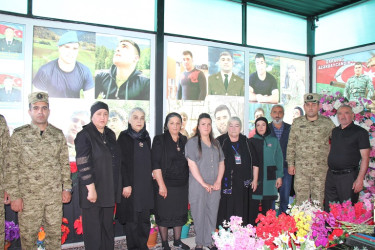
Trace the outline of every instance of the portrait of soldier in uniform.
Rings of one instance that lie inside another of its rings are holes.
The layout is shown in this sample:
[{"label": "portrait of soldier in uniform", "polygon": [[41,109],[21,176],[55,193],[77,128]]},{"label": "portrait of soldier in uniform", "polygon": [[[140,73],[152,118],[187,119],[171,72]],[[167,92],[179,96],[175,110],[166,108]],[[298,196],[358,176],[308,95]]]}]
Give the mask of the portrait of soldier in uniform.
[{"label": "portrait of soldier in uniform", "polygon": [[344,95],[349,101],[357,101],[361,97],[368,99],[372,98],[374,94],[374,89],[372,81],[369,76],[363,74],[363,67],[361,62],[356,62],[354,66],[354,76],[350,77],[347,82],[345,86]]},{"label": "portrait of soldier in uniform", "polygon": [[234,64],[232,53],[225,51],[220,54],[218,62],[220,70],[218,73],[213,74],[208,77],[208,95],[219,95],[240,96],[244,96],[244,80],[237,75],[232,72]]}]

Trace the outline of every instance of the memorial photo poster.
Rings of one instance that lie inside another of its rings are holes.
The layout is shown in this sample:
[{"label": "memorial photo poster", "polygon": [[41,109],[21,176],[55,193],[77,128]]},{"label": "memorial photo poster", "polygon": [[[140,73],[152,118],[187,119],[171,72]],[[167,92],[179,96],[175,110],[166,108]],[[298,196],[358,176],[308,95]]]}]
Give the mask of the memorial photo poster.
[{"label": "memorial photo poster", "polygon": [[243,121],[244,119],[244,92],[245,88],[244,77],[244,68],[245,55],[244,51],[223,48],[212,46],[199,45],[186,43],[167,42],[167,73],[165,95],[167,99],[166,108],[166,114],[172,112],[177,112],[181,114],[183,118],[183,124],[182,133],[189,137],[194,136],[198,118],[201,113],[209,113],[212,119],[212,129],[215,137],[227,132],[227,123],[230,117],[237,116]]},{"label": "memorial photo poster", "polygon": [[[70,157],[74,159],[75,152],[74,147],[74,140],[77,133],[81,130],[83,125],[90,122],[89,108],[95,101],[100,100],[108,104],[110,112],[108,126],[113,129],[117,137],[122,130],[127,128],[128,124],[127,120],[128,114],[133,107],[142,107],[146,113],[146,118],[150,118],[150,68],[151,40],[142,38],[114,35],[75,30],[69,30],[34,26],[33,46],[33,91],[40,90],[48,92],[52,103],[56,103],[57,116],[51,114],[51,122],[63,130],[68,141]],[[69,102],[68,110],[63,106]],[[61,119],[62,112],[66,118]]]},{"label": "memorial photo poster", "polygon": [[255,113],[257,109],[264,110],[266,116],[269,121],[273,121],[266,115],[270,113],[271,109],[274,104],[280,104],[284,106],[284,121],[291,124],[293,120],[293,112],[296,107],[303,108],[303,95],[307,92],[306,79],[306,61],[282,56],[272,55],[261,53],[255,53],[251,52],[249,55],[249,112],[249,130],[252,130],[256,118]]},{"label": "memorial photo poster", "polygon": [[[360,52],[351,53],[335,56],[329,55],[325,58],[321,58],[316,61],[316,92],[322,94],[333,95],[337,92],[340,92],[343,96],[349,81],[353,83],[360,79],[366,82],[371,81],[374,87],[375,85],[375,49],[371,50],[367,50]],[[347,98],[350,99],[350,95],[354,96],[357,94],[367,98],[367,93],[360,94],[358,90],[356,94],[354,88],[348,89],[347,87]],[[356,64],[358,62],[357,72],[355,72]]]},{"label": "memorial photo poster", "polygon": [[1,114],[6,118],[10,131],[19,126],[22,125],[23,109],[22,111],[23,103],[23,93],[25,78],[24,40],[25,30],[25,25],[7,22],[0,22],[0,106]]},{"label": "memorial photo poster", "polygon": [[[55,126],[63,130],[68,142],[70,158],[74,160],[75,153],[74,146],[74,140],[77,133],[81,130],[82,126],[90,122],[90,107],[96,101],[100,100],[108,104],[110,110],[108,126],[114,130],[117,136],[120,132],[128,127],[128,113],[135,107],[141,107],[146,112],[146,125],[150,130],[150,103],[151,39],[147,37],[105,33],[99,33],[76,29],[65,29],[58,27],[32,26],[33,33],[28,41],[24,40],[24,25],[1,22],[0,30],[0,111],[5,117],[11,130],[30,121],[26,111],[28,92],[43,91],[49,94],[51,112],[49,121]],[[10,31],[14,31],[14,40],[22,44],[21,50],[12,51],[3,46],[1,42]],[[24,58],[24,46],[27,42],[32,48],[32,61],[26,62]],[[31,67],[31,76],[25,78],[25,65]]]}]

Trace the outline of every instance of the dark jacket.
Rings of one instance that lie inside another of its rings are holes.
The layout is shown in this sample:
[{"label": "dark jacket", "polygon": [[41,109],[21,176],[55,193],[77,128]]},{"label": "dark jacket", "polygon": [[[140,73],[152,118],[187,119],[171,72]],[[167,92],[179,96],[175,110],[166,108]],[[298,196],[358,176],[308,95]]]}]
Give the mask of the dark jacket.
[{"label": "dark jacket", "polygon": [[150,79],[142,75],[142,71],[134,70],[127,80],[120,86],[119,91],[116,82],[116,77],[117,67],[114,65],[112,65],[108,73],[100,73],[96,75],[95,80],[95,95],[96,99],[101,93],[104,99],[110,99],[133,100],[149,100],[150,96]]},{"label": "dark jacket", "polygon": [[240,134],[239,137],[239,146],[241,158],[241,166],[248,166],[248,168],[235,171],[232,170],[236,169],[234,154],[231,142],[228,133],[218,136],[217,139],[221,146],[225,156],[225,161],[224,159],[225,166],[225,170],[223,179],[222,184],[222,190],[232,188],[229,180],[226,184],[225,179],[231,180],[233,178],[232,174],[233,175],[237,176],[234,181],[244,182],[247,181],[246,185],[250,185],[251,181],[253,178],[253,171],[252,173],[253,166],[259,166],[258,158],[256,154],[254,154],[254,150],[252,146],[244,135]]},{"label": "dark jacket", "polygon": [[[134,182],[134,139],[127,134],[123,130],[119,136],[117,141],[120,148],[121,160],[122,188],[130,186],[132,187],[132,194],[133,194]],[[129,198],[125,198],[121,195],[121,203],[117,204],[117,208],[116,215],[120,223],[132,222],[134,220],[133,216],[134,212],[134,195],[131,194]],[[151,142],[150,138],[147,138],[146,143],[151,150]],[[151,172],[150,177],[151,179]]]},{"label": "dark jacket", "polygon": [[[122,189],[120,185],[121,176],[120,169],[120,156],[115,134],[112,130],[106,127],[104,128],[103,137],[92,122],[82,127],[84,128],[77,134],[75,141],[77,167],[79,172],[79,188],[80,208],[100,207],[113,207],[115,203],[120,201]],[[88,191],[86,186],[93,183],[95,184],[97,195],[97,200],[94,204],[87,200]]]},{"label": "dark jacket", "polygon": [[184,155],[185,147],[187,141],[187,137],[179,133],[178,145],[180,149],[179,153],[176,150],[176,142],[174,142],[169,132],[167,131],[160,135],[155,136],[152,145],[152,159],[153,169],[161,169],[163,178],[166,186],[180,186],[188,184],[189,174],[189,169],[187,161]]},{"label": "dark jacket", "polygon": [[[289,167],[288,166],[286,159],[286,156],[288,140],[291,126],[290,124],[283,122],[284,126],[283,132],[279,141],[282,150],[284,162],[283,167],[285,168]],[[272,123],[270,123],[269,126],[271,133],[272,136],[277,137],[274,130]]]}]

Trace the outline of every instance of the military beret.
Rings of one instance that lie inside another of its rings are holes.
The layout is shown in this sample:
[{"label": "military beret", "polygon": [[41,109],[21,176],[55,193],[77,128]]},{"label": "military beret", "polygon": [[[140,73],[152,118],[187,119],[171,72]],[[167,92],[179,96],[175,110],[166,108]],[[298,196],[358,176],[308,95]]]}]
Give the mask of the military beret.
[{"label": "military beret", "polygon": [[321,98],[319,94],[315,93],[306,93],[304,96],[304,100],[305,104],[307,102],[314,102],[318,103],[320,102],[320,98]]},{"label": "military beret", "polygon": [[64,33],[60,38],[58,42],[58,46],[61,46],[68,43],[76,43],[80,42],[78,40],[77,33],[74,31],[71,31]]},{"label": "military beret", "polygon": [[28,98],[29,102],[29,104],[33,104],[37,102],[44,102],[49,103],[49,97],[47,93],[43,92],[31,92],[33,93],[29,94]]}]

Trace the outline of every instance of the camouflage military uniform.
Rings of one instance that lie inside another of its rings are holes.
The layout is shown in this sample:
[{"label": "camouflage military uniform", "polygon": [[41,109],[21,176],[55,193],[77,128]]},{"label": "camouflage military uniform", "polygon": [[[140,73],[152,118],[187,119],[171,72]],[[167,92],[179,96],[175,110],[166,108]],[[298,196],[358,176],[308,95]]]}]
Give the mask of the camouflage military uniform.
[{"label": "camouflage military uniform", "polygon": [[[9,140],[9,130],[5,119],[1,114],[0,116],[0,200],[2,199],[4,191],[4,185],[3,187],[4,179],[4,151],[6,148],[7,144]],[[4,231],[4,223],[5,219],[4,204],[0,205],[0,246],[4,246],[4,236],[5,238]]]},{"label": "camouflage military uniform", "polygon": [[[359,97],[362,97],[367,99],[371,99],[371,98],[374,94],[374,89],[373,84],[369,76],[363,74],[359,76],[353,76],[349,78],[345,86],[344,94],[344,98],[345,97],[351,101],[358,101]],[[367,96],[366,95],[366,90],[368,91]]]},{"label": "camouflage military uniform", "polygon": [[323,205],[325,178],[328,167],[327,163],[327,159],[329,151],[329,140],[332,129],[336,126],[329,118],[319,115],[317,120],[311,121],[307,120],[306,115],[295,119],[291,127],[288,143],[287,152],[287,158],[288,166],[295,166],[295,174],[294,187],[296,195],[297,204],[301,204],[303,201],[308,200],[311,194],[311,199],[319,201],[321,206]]},{"label": "camouflage military uniform", "polygon": [[41,136],[40,130],[35,124],[28,124],[15,129],[9,143],[7,157],[5,161],[6,165],[5,178],[5,187],[12,201],[22,197],[24,206],[23,211],[19,213],[19,222],[22,248],[27,250],[36,248],[37,234],[42,224],[46,233],[46,249],[61,249],[61,243],[62,198],[62,189],[71,189],[70,169],[68,158],[68,149],[66,144],[66,140],[61,130],[50,124],[49,123]]}]

